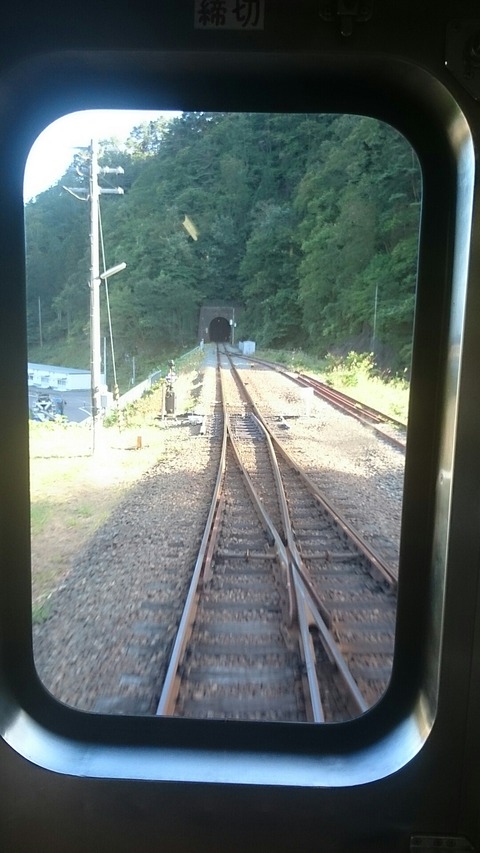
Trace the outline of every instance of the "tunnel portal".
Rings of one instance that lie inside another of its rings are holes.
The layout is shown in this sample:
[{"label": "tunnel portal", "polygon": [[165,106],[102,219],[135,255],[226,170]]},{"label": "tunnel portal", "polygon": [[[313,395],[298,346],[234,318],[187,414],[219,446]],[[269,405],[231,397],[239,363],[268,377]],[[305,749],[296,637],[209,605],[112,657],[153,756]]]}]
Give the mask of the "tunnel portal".
[{"label": "tunnel portal", "polygon": [[198,330],[198,340],[201,341],[218,343],[233,342],[236,337],[236,331],[237,321],[241,316],[243,312],[243,306],[233,303],[222,303],[218,302],[215,304],[206,304],[202,306],[200,310]]}]

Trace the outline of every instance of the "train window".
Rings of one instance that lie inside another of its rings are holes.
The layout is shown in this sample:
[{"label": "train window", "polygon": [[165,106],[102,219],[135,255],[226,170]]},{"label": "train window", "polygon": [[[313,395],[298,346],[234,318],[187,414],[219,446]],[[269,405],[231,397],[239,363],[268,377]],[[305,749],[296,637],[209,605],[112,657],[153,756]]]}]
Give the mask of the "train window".
[{"label": "train window", "polygon": [[390,124],[354,114],[192,112],[135,114],[111,112],[68,115],[47,129],[31,151],[25,181],[32,554],[32,610],[35,666],[45,687],[62,703],[93,714],[167,716],[250,721],[344,723],[362,715],[385,695],[393,666],[409,384],[413,334],[422,177],[412,145]]}]

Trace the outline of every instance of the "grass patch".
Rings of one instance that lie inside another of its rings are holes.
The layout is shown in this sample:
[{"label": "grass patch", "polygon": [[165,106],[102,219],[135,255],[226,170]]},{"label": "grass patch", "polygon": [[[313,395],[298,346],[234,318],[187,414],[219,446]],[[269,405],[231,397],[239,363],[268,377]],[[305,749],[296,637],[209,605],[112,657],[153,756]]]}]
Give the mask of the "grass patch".
[{"label": "grass patch", "polygon": [[[30,422],[30,469],[33,612],[37,625],[48,618],[49,606],[46,602],[53,591],[59,587],[68,573],[74,560],[101,525],[105,524],[113,511],[128,491],[148,469],[174,451],[171,446],[166,451],[166,431],[158,419],[161,408],[161,393],[158,386],[129,407],[127,413],[108,429],[97,423],[95,434],[95,454],[91,425],[58,422],[50,423]],[[184,411],[191,406],[192,387],[198,381],[198,372],[204,356],[196,351],[180,359],[177,365],[177,411]]]},{"label": "grass patch", "polygon": [[113,428],[108,430],[97,428],[96,453],[92,454],[92,436],[89,426],[31,423],[30,444],[31,536],[32,550],[32,593],[34,617],[38,625],[48,617],[48,607],[42,603],[60,584],[68,573],[74,559],[101,525],[105,522],[131,486],[163,456],[163,433],[145,417],[139,420],[142,437],[142,450],[136,450],[137,427],[133,430]]},{"label": "grass patch", "polygon": [[88,529],[90,525],[85,525],[85,520],[93,519],[95,515],[95,529],[99,526],[106,517],[108,517],[108,513],[102,512],[104,513],[97,514],[94,506],[78,503],[75,507],[75,513],[65,520],[66,527],[70,530],[74,528],[80,528]]},{"label": "grass patch", "polygon": [[85,518],[91,518],[94,513],[94,508],[89,505],[79,505],[76,509],[76,513],[78,517]]},{"label": "grass patch", "polygon": [[51,519],[54,511],[54,508],[49,501],[44,501],[40,500],[31,504],[31,525],[32,535],[37,535],[44,531],[48,523]]},{"label": "grass patch", "polygon": [[47,621],[50,615],[51,611],[51,598],[46,598],[39,602],[33,602],[32,607],[32,621],[33,625],[40,625]]}]

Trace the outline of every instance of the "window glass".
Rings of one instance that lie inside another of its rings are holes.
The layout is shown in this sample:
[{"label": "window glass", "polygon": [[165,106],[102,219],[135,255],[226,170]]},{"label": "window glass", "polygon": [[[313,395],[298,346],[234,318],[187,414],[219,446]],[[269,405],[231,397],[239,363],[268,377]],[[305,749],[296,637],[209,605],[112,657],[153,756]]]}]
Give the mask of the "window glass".
[{"label": "window glass", "polygon": [[45,130],[31,151],[25,176],[32,553],[32,607],[35,665],[46,687],[58,700],[87,712],[326,723],[351,720],[376,703],[386,691],[392,666],[422,174],[412,148],[394,128],[370,118],[352,115],[94,112],[67,115]]}]

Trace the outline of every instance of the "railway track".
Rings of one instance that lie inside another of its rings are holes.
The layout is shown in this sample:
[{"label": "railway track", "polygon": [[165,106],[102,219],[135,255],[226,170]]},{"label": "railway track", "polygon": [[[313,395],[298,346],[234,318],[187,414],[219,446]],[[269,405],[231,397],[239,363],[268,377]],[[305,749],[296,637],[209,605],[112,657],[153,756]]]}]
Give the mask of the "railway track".
[{"label": "railway track", "polygon": [[296,721],[335,721],[349,719],[365,711],[383,694],[391,671],[396,597],[395,575],[354,531],[315,486],[266,425],[239,376],[223,354],[217,369],[218,399],[222,401],[223,432],[221,461],[209,515],[157,709],[157,714],[212,718]]},{"label": "railway track", "polygon": [[260,359],[245,356],[235,353],[236,357],[274,369],[297,384],[305,388],[310,388],[315,395],[332,405],[344,413],[350,415],[375,431],[384,440],[404,451],[406,446],[406,433],[407,427],[405,423],[375,409],[365,404],[313,377],[303,373],[293,373],[279,364],[270,363]]},{"label": "railway track", "polygon": [[342,392],[334,389],[319,380],[304,374],[296,374],[294,378],[300,384],[313,390],[315,394],[347,414],[351,415],[376,431],[379,436],[405,451],[406,441],[406,424],[382,413]]}]

